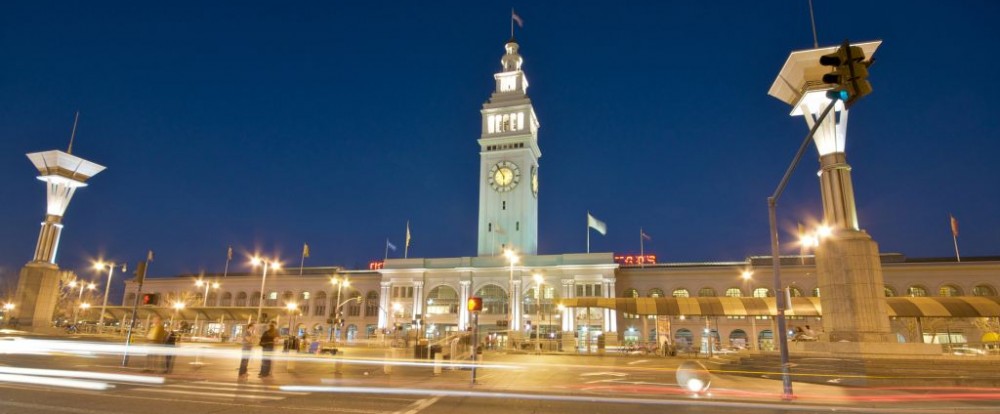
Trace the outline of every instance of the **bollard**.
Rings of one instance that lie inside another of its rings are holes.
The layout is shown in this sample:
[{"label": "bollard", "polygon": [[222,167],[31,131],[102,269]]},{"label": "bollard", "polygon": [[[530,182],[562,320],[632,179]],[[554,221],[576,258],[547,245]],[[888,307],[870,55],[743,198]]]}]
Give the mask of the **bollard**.
[{"label": "bollard", "polygon": [[385,353],[385,357],[384,372],[386,374],[392,374],[392,360],[394,356],[394,349],[387,349]]},{"label": "bollard", "polygon": [[443,355],[440,353],[436,353],[434,359],[434,370],[433,368],[434,375],[440,375],[442,372]]}]

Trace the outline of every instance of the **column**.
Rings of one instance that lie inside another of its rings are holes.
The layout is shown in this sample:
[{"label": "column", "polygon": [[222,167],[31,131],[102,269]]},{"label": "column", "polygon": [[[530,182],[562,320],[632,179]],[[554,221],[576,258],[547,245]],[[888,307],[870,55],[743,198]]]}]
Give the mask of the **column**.
[{"label": "column", "polygon": [[389,316],[388,312],[391,312],[390,305],[390,295],[392,283],[390,282],[380,282],[379,312],[378,319],[378,328],[383,329],[387,328],[389,321]]},{"label": "column", "polygon": [[417,319],[417,315],[421,315],[423,318],[424,297],[423,293],[423,289],[424,281],[413,281],[414,291],[414,297],[413,310],[412,314],[414,319]]},{"label": "column", "polygon": [[[565,332],[571,332],[575,330],[575,313],[573,308],[568,307],[563,310],[562,317],[562,330]],[[562,297],[567,298],[571,298],[575,297],[574,286],[575,281],[572,279],[562,279],[563,292]]]},{"label": "column", "polygon": [[513,302],[513,319],[510,329],[519,331],[523,330],[522,311],[522,280],[513,280],[514,286],[512,298]]},{"label": "column", "polygon": [[[617,313],[615,309],[607,309],[605,313],[605,332],[617,332]],[[615,279],[604,280],[605,284],[605,298],[616,298],[615,287]]]},{"label": "column", "polygon": [[465,331],[469,323],[469,313],[467,304],[470,296],[471,281],[463,280],[459,281],[460,289],[459,291],[460,295],[459,317],[458,326],[459,331]]}]

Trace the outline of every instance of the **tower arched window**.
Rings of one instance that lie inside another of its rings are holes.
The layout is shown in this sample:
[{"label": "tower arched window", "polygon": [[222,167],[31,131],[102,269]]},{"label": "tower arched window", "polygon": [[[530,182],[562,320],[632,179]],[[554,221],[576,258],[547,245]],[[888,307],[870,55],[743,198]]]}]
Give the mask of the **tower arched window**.
[{"label": "tower arched window", "polygon": [[725,295],[727,297],[742,297],[742,292],[740,288],[735,287],[731,287],[726,290]]},{"label": "tower arched window", "polygon": [[884,291],[885,297],[895,297],[896,293],[894,289],[890,286],[885,285],[887,286],[884,286]]},{"label": "tower arched window", "polygon": [[672,296],[676,298],[686,298],[690,297],[690,293],[687,289],[681,288],[677,289],[676,289],[672,292]]},{"label": "tower arched window", "polygon": [[701,297],[714,297],[716,296],[716,292],[714,288],[710,287],[704,287],[699,290],[698,296]]},{"label": "tower arched window", "polygon": [[942,285],[939,289],[939,296],[948,297],[961,296],[961,290],[957,287],[953,285],[948,284]]},{"label": "tower arched window", "polygon": [[982,284],[974,287],[972,292],[974,296],[997,296],[997,292],[991,285]]},{"label": "tower arched window", "polygon": [[650,298],[660,298],[665,297],[664,291],[662,289],[658,288],[651,288],[648,294]]},{"label": "tower arched window", "polygon": [[913,285],[908,288],[907,292],[909,296],[914,297],[924,297],[928,296],[926,288],[920,285]]},{"label": "tower arched window", "polygon": [[630,289],[626,289],[623,293],[623,297],[630,298],[638,298],[639,294],[638,290],[633,288],[628,288]]}]

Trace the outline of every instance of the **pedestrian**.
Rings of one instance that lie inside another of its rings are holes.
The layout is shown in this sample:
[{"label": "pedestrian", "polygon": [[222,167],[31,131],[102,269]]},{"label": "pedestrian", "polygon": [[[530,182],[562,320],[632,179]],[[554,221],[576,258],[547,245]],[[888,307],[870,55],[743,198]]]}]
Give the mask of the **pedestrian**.
[{"label": "pedestrian", "polygon": [[[182,324],[179,330],[171,330],[166,336],[164,340],[164,347],[175,348],[180,341],[182,334],[187,328],[186,322]],[[167,349],[165,355],[162,373],[167,374],[172,373],[176,356],[176,351],[172,349]]]},{"label": "pedestrian", "polygon": [[279,335],[275,323],[271,322],[261,335],[260,340],[260,344],[262,348],[262,355],[261,368],[258,376],[262,378],[269,377],[271,376],[271,353],[273,353],[275,343],[277,340]]},{"label": "pedestrian", "polygon": [[238,376],[240,380],[246,380],[248,373],[248,365],[257,336],[255,325],[251,321],[242,332],[240,343],[242,347],[242,356],[239,368],[239,374]]},{"label": "pedestrian", "polygon": [[148,326],[146,338],[149,349],[147,352],[146,367],[143,372],[154,372],[160,370],[161,364],[160,348],[166,340],[166,333],[163,327],[162,321],[159,316],[152,316],[149,327]]}]

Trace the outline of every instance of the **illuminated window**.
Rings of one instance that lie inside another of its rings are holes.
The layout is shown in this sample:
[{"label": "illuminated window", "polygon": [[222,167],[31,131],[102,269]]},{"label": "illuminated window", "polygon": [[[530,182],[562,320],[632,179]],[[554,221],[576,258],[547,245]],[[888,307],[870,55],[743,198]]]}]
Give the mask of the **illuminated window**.
[{"label": "illuminated window", "polygon": [[714,288],[708,287],[704,287],[699,290],[698,296],[701,297],[714,297],[716,296],[716,292]]},{"label": "illuminated window", "polygon": [[752,293],[754,298],[758,298],[773,297],[773,293],[770,289],[761,287],[762,288],[758,288],[754,289]]},{"label": "illuminated window", "polygon": [[939,296],[948,297],[961,296],[961,292],[957,286],[951,285],[942,285],[939,289]]},{"label": "illuminated window", "polygon": [[483,308],[481,312],[483,314],[494,315],[504,315],[508,313],[508,303],[506,291],[502,288],[493,284],[484,286],[477,290],[474,296],[482,297],[483,301]]},{"label": "illuminated window", "polygon": [[489,115],[487,118],[487,123],[488,133],[494,133],[495,131],[494,118],[496,117],[493,115]]},{"label": "illuminated window", "polygon": [[525,120],[524,113],[518,113],[517,116],[517,130],[523,130],[524,128],[524,122]]},{"label": "illuminated window", "polygon": [[988,285],[978,285],[974,287],[972,292],[974,296],[997,296],[996,290],[992,287]]},{"label": "illuminated window", "polygon": [[893,297],[897,296],[895,291],[892,287],[888,286],[884,286],[884,291],[885,297]]},{"label": "illuminated window", "polygon": [[639,297],[639,293],[637,289],[632,288],[628,289],[627,289],[623,292],[623,296],[627,298],[637,298]]},{"label": "illuminated window", "polygon": [[649,290],[649,297],[654,298],[658,298],[665,297],[665,294],[663,290],[659,288],[654,288]]},{"label": "illuminated window", "polygon": [[789,293],[791,297],[802,297],[803,295],[802,290],[794,286],[793,286],[789,288]]},{"label": "illuminated window", "polygon": [[457,291],[451,287],[446,285],[442,285],[434,288],[429,291],[426,298],[427,308],[426,313],[430,315],[445,314],[458,314],[459,300]]},{"label": "illuminated window", "polygon": [[820,297],[820,289],[817,287],[812,290],[812,297]]},{"label": "illuminated window", "polygon": [[690,294],[688,290],[683,288],[679,288],[681,289],[676,289],[672,292],[672,296],[678,298],[686,298],[690,297]]},{"label": "illuminated window", "polygon": [[927,297],[927,289],[922,286],[918,285],[914,285],[909,287],[907,291],[909,296],[914,297]]},{"label": "illuminated window", "polygon": [[730,297],[742,297],[742,293],[741,289],[734,287],[733,287],[726,289],[725,296]]},{"label": "illuminated window", "polygon": [[501,132],[506,132],[511,130],[511,122],[509,113],[502,116],[502,119],[500,131]]}]

